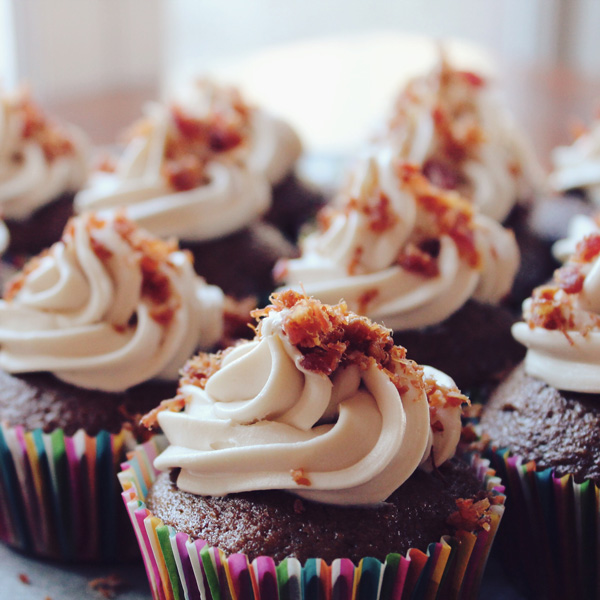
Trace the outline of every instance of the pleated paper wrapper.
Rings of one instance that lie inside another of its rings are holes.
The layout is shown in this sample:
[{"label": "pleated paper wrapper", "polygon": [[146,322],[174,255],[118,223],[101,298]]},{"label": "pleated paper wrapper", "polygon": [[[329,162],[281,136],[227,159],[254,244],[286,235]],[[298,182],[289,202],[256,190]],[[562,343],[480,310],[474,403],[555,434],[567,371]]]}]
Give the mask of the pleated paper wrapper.
[{"label": "pleated paper wrapper", "polygon": [[405,555],[389,554],[384,562],[366,556],[357,566],[345,558],[335,559],[331,565],[318,558],[310,559],[303,565],[297,560],[289,558],[279,563],[268,557],[259,557],[250,563],[244,554],[229,555],[201,540],[193,540],[186,534],[167,526],[147,509],[143,501],[158,473],[152,465],[158,450],[157,444],[142,444],[130,457],[119,476],[124,491],[123,496],[143,557],[154,600],[354,600],[361,599],[386,600],[476,599],[485,564],[504,511],[503,487],[485,459],[472,455],[472,466],[482,481],[483,487],[499,495],[499,503],[491,507],[490,529],[474,533],[462,531],[453,536],[444,536],[439,542],[430,544],[426,552],[411,548]]}]

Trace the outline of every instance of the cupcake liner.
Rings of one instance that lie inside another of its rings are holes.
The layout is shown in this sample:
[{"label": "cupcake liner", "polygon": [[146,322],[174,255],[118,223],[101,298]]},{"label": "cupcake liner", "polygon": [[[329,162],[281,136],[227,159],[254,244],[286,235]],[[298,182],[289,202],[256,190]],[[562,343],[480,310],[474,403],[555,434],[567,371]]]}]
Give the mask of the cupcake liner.
[{"label": "cupcake liner", "polygon": [[458,532],[456,536],[444,536],[439,542],[430,544],[426,552],[411,548],[405,555],[389,554],[383,562],[369,557],[363,558],[357,566],[347,559],[337,559],[330,565],[320,558],[310,559],[303,565],[296,559],[288,558],[279,563],[268,557],[259,557],[250,563],[244,554],[227,555],[201,540],[191,540],[189,536],[166,525],[149,511],[144,503],[147,492],[158,474],[152,465],[158,449],[157,444],[144,444],[137,447],[123,466],[119,478],[124,491],[122,495],[141,550],[154,600],[355,600],[359,598],[378,600],[428,600],[438,598],[446,600],[476,598],[484,567],[504,510],[502,488],[499,479],[489,467],[489,461],[473,455],[472,465],[486,489],[499,495],[500,503],[492,507],[490,528],[476,533]]},{"label": "cupcake liner", "polygon": [[0,540],[27,553],[65,561],[109,561],[136,556],[134,542],[128,546],[123,540],[122,528],[127,526],[127,515],[121,508],[118,498],[118,486],[115,475],[128,450],[135,447],[136,441],[131,431],[124,429],[115,435],[103,430],[95,436],[89,436],[82,429],[71,436],[66,436],[61,428],[46,434],[40,429],[29,431],[20,426],[14,427],[0,424]]},{"label": "cupcake liner", "polygon": [[485,453],[505,483],[509,501],[500,541],[501,553],[507,568],[528,584],[535,597],[555,600],[567,598],[590,599],[600,599],[600,488],[592,482],[577,483],[570,474],[559,478],[552,469],[537,471],[534,463],[525,461],[522,457],[513,455],[505,448],[490,448]]}]

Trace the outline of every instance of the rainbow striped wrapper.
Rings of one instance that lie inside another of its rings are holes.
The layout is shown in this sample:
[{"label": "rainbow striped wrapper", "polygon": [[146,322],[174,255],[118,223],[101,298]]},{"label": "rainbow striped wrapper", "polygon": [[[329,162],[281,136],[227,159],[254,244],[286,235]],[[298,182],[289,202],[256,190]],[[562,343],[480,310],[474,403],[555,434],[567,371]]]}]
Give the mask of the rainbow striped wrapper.
[{"label": "rainbow striped wrapper", "polygon": [[126,512],[122,510],[116,474],[128,450],[135,448],[137,442],[131,432],[125,429],[115,435],[102,431],[91,437],[81,430],[69,437],[60,428],[47,434],[40,429],[29,431],[20,426],[12,427],[0,424],[0,540],[29,554],[66,561],[97,561],[108,562],[139,556],[133,536],[129,544],[122,532],[129,530]]},{"label": "rainbow striped wrapper", "polygon": [[506,448],[491,448],[485,453],[505,484],[508,503],[505,520],[499,542],[502,557],[514,580],[526,582],[535,598],[555,600],[564,599],[600,599],[600,488],[592,482],[576,483],[571,475],[557,477],[551,469],[537,471],[534,462],[525,462],[520,456],[513,456]]},{"label": "rainbow striped wrapper", "polygon": [[259,557],[250,563],[244,554],[225,555],[219,548],[209,547],[205,541],[190,539],[188,535],[165,525],[146,508],[144,499],[158,472],[153,467],[157,445],[140,445],[124,465],[119,477],[124,490],[123,496],[142,554],[154,600],[355,600],[362,598],[373,600],[432,600],[437,598],[446,600],[476,598],[486,561],[504,510],[501,482],[489,467],[489,461],[476,456],[472,456],[472,464],[487,490],[494,490],[500,497],[501,503],[492,507],[490,529],[479,533],[459,532],[455,537],[445,536],[439,542],[430,544],[426,553],[416,549],[409,550],[405,556],[390,553],[383,562],[366,556],[356,567],[349,559],[337,559],[330,565],[318,558],[310,559],[303,565],[297,559],[287,559],[278,564],[270,557]]}]

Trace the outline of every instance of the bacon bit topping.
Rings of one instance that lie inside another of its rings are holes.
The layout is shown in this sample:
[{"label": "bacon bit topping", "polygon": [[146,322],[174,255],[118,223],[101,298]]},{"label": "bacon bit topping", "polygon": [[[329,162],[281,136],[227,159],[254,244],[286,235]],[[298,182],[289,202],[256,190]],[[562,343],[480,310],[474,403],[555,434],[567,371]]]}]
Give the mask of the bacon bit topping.
[{"label": "bacon bit topping", "polygon": [[140,425],[149,430],[154,429],[158,423],[158,414],[166,410],[173,412],[181,412],[184,408],[187,401],[185,397],[178,394],[175,398],[164,400],[156,407],[149,412],[140,419]]},{"label": "bacon bit topping", "polygon": [[429,238],[438,238],[443,235],[448,235],[456,244],[461,257],[467,261],[469,265],[475,268],[480,266],[481,258],[477,250],[475,240],[475,226],[473,220],[474,215],[472,206],[457,194],[451,191],[444,191],[432,185],[421,172],[417,166],[405,163],[398,163],[397,169],[400,180],[405,188],[416,197],[417,202],[426,213],[430,221],[422,226]]},{"label": "bacon bit topping", "polygon": [[125,590],[128,586],[127,582],[118,575],[116,574],[112,574],[105,577],[97,578],[90,581],[88,585],[91,589],[99,593],[106,599],[112,599],[116,597],[119,592]]},{"label": "bacon bit topping", "polygon": [[572,264],[568,264],[557,270],[554,275],[554,278],[560,288],[569,294],[579,293],[583,288],[584,279],[586,278],[579,265]]},{"label": "bacon bit topping", "polygon": [[207,183],[208,179],[205,172],[205,164],[202,160],[195,156],[187,155],[176,161],[172,160],[166,161],[162,167],[162,174],[172,188],[177,191],[185,191],[193,189]]},{"label": "bacon bit topping", "polygon": [[592,233],[577,243],[575,251],[569,260],[576,263],[588,263],[595,259],[600,253],[600,234],[596,233]]},{"label": "bacon bit topping", "polygon": [[356,272],[361,260],[361,258],[364,252],[364,248],[361,246],[357,246],[354,251],[353,256],[348,267],[348,274],[353,276]]},{"label": "bacon bit topping", "polygon": [[[364,370],[374,363],[380,366],[390,378],[401,393],[405,393],[407,381],[421,390],[425,388],[422,379],[422,369],[411,360],[406,359],[406,350],[400,346],[395,346],[389,329],[372,322],[349,311],[344,303],[330,306],[291,290],[287,290],[270,296],[272,304],[263,309],[253,311],[252,316],[258,319],[286,309],[290,310],[282,325],[283,331],[304,356],[300,366],[311,371],[330,375],[340,366],[355,364]],[[257,331],[257,338],[260,337],[260,322]]]},{"label": "bacon bit topping", "polygon": [[540,286],[533,291],[529,310],[530,314],[527,322],[530,328],[539,327],[551,330],[559,330],[564,334],[571,345],[574,343],[567,331],[574,329],[573,315],[561,298],[556,296],[559,291],[559,287],[544,286]]},{"label": "bacon bit topping", "polygon": [[484,498],[478,499],[456,499],[457,511],[451,514],[447,521],[449,525],[457,530],[469,531],[472,532],[482,529],[486,531],[490,530],[491,517],[490,514],[491,503],[487,494]]},{"label": "bacon bit topping", "polygon": [[455,408],[460,407],[464,404],[470,405],[470,401],[468,397],[461,393],[456,386],[450,387],[444,386],[439,383],[432,377],[424,378],[425,390],[428,400],[430,406],[438,408],[451,407]]},{"label": "bacon bit topping", "polygon": [[24,584],[29,585],[31,585],[31,581],[28,575],[24,573],[19,573],[18,576],[19,580]]},{"label": "bacon bit topping", "polygon": [[366,312],[369,305],[372,301],[376,299],[379,294],[379,290],[375,288],[366,291],[362,293],[358,299],[358,312],[363,315]]},{"label": "bacon bit topping", "polygon": [[111,156],[107,153],[102,156],[96,163],[94,168],[97,171],[108,173],[115,173],[117,166],[116,160]]},{"label": "bacon bit topping", "polygon": [[437,253],[435,256],[423,250],[412,242],[408,242],[401,252],[396,261],[397,264],[407,271],[427,277],[435,277],[439,274],[439,270],[437,260]]},{"label": "bacon bit topping", "polygon": [[300,468],[301,469],[291,469],[290,472],[292,478],[297,485],[306,486],[312,486],[310,479],[306,475],[304,469]]},{"label": "bacon bit topping", "polygon": [[382,233],[398,224],[399,218],[392,208],[389,197],[383,192],[378,193],[367,197],[361,201],[352,198],[346,206],[346,212],[353,210],[359,210],[368,217],[368,228],[375,233]]},{"label": "bacon bit topping", "polygon": [[183,368],[181,372],[180,388],[185,385],[192,385],[204,389],[208,379],[221,368],[222,361],[227,351],[210,354],[206,353],[200,353],[188,361]]},{"label": "bacon bit topping", "polygon": [[428,180],[434,185],[443,189],[450,190],[456,189],[464,183],[463,179],[459,171],[452,165],[437,158],[429,158],[423,165],[423,173]]},{"label": "bacon bit topping", "polygon": [[47,119],[41,110],[33,101],[28,93],[25,93],[16,105],[15,110],[21,117],[23,121],[22,137],[26,140],[31,140],[39,144],[43,151],[47,161],[51,162],[61,157],[75,154],[75,148],[71,139],[58,126]]},{"label": "bacon bit topping", "polygon": [[100,261],[105,262],[109,260],[114,254],[105,246],[95,238],[92,236],[90,236],[90,241],[92,249]]},{"label": "bacon bit topping", "polygon": [[474,87],[483,87],[487,82],[479,75],[469,71],[458,71],[457,74]]},{"label": "bacon bit topping", "polygon": [[4,298],[7,302],[13,300],[18,293],[23,287],[29,275],[39,267],[42,260],[45,256],[49,254],[49,249],[46,249],[37,256],[31,258],[24,266],[20,273],[17,274],[7,282],[4,292]]}]

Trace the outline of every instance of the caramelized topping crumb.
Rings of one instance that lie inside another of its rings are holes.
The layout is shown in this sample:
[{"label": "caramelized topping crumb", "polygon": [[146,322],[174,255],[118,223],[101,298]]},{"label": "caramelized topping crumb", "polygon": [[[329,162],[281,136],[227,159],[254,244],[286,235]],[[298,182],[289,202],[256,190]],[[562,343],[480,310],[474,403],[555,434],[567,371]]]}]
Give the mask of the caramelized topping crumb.
[{"label": "caramelized topping crumb", "polygon": [[301,469],[292,469],[290,472],[292,478],[297,485],[306,486],[311,486],[311,481],[306,475],[304,469],[300,468]]},{"label": "caramelized topping crumb", "polygon": [[482,491],[483,498],[477,499],[456,499],[457,511],[451,514],[447,521],[449,525],[457,530],[460,530],[473,532],[481,529],[489,531],[491,520],[490,511],[491,505],[490,498]]}]

